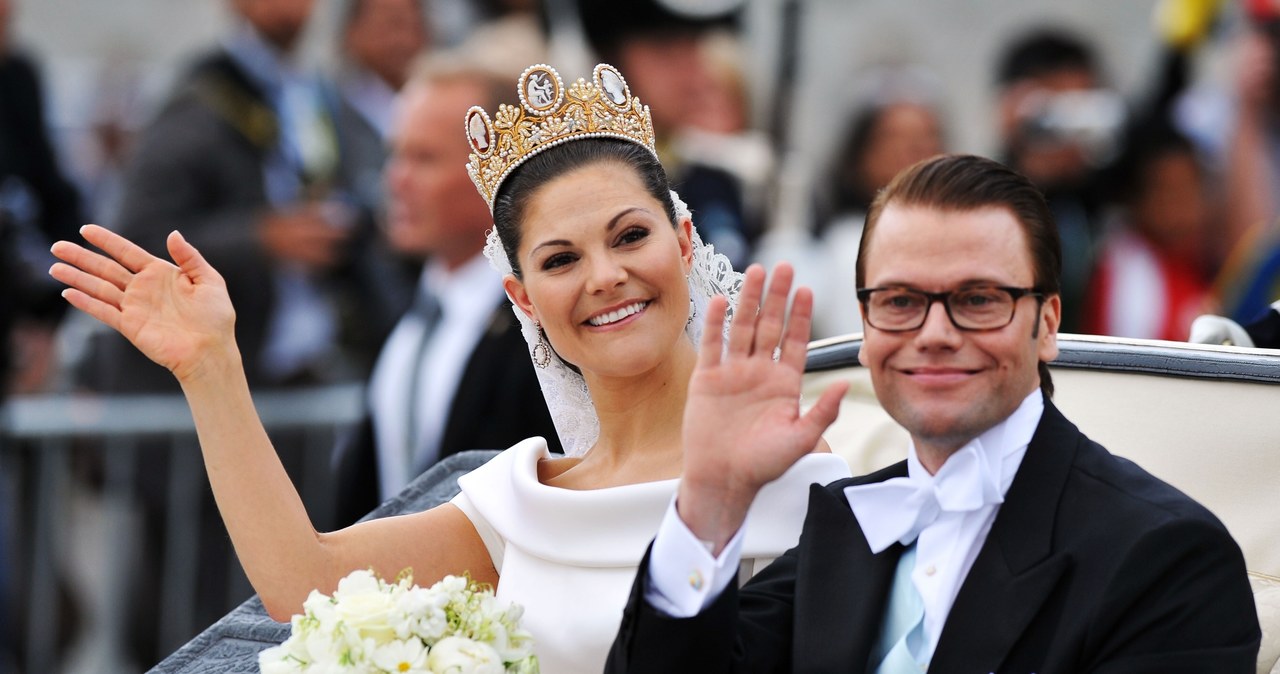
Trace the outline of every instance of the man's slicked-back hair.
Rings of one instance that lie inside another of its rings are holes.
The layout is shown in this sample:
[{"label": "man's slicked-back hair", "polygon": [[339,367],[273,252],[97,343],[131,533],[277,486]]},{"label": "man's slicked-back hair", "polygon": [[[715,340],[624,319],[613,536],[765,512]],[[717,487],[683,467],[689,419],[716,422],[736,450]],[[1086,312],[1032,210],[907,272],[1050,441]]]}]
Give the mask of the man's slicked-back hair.
[{"label": "man's slicked-back hair", "polygon": [[[1059,295],[1062,264],[1061,247],[1057,228],[1043,195],[1027,178],[998,162],[974,155],[952,154],[926,159],[904,170],[876,195],[868,212],[855,267],[857,288],[865,287],[865,259],[871,249],[874,229],[885,208],[890,205],[931,208],[936,210],[965,212],[988,208],[1006,208],[1012,213],[1024,232],[1031,260],[1035,290],[1046,295]],[[1053,388],[1047,365],[1041,361],[1039,367],[1042,389],[1051,396]]]}]

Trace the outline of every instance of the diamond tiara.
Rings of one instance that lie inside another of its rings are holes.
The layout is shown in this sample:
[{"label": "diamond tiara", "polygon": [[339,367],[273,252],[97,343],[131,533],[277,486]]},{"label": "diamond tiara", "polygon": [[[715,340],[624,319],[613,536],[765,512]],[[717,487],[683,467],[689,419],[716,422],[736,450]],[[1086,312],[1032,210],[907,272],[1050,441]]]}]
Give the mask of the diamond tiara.
[{"label": "diamond tiara", "polygon": [[601,63],[594,68],[591,82],[580,78],[566,89],[558,72],[547,64],[538,64],[528,67],[519,78],[517,89],[521,106],[501,104],[492,120],[480,106],[473,106],[466,112],[465,127],[471,150],[466,170],[492,212],[494,198],[503,182],[512,171],[530,158],[546,150],[569,141],[585,138],[615,138],[639,144],[657,156],[653,127],[649,109],[633,96],[620,72],[611,65]]}]

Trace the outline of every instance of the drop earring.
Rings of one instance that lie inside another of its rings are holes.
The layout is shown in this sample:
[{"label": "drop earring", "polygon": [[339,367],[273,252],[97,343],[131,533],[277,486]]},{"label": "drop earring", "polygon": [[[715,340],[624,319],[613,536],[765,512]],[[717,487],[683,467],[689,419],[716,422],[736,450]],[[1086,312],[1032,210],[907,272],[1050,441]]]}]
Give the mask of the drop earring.
[{"label": "drop earring", "polygon": [[[693,288],[690,286],[689,299],[689,303],[690,307],[686,324],[686,329],[691,327],[697,315],[697,305],[694,298]],[[692,280],[691,277],[692,269],[688,272],[686,272],[686,284],[690,284]]]},{"label": "drop earring", "polygon": [[544,331],[539,322],[535,321],[535,328],[538,332],[538,342],[532,347],[531,356],[534,363],[539,369],[544,369],[550,364],[551,358],[551,350]]}]

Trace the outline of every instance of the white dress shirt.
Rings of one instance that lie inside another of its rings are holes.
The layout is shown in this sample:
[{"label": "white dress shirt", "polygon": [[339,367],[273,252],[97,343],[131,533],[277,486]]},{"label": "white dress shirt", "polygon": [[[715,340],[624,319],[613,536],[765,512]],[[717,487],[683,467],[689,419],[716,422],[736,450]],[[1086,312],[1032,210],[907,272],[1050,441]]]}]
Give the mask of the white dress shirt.
[{"label": "white dress shirt", "polygon": [[370,403],[378,458],[380,495],[385,499],[399,492],[415,477],[417,471],[435,462],[456,391],[472,353],[487,329],[494,310],[505,296],[500,278],[489,266],[483,255],[478,255],[451,272],[437,261],[428,262],[419,280],[419,293],[433,293],[440,303],[441,315],[421,350],[422,357],[416,364],[418,371],[417,409],[413,421],[419,445],[412,448],[406,446],[409,422],[407,404],[413,396],[408,390],[415,378],[412,362],[417,356],[426,326],[416,315],[408,314],[398,322],[388,339],[375,365],[369,388]]},{"label": "white dress shirt", "polygon": [[[677,515],[673,502],[666,515],[653,544],[645,597],[654,608],[674,617],[691,617],[713,602],[735,576],[741,530],[715,560]],[[943,512],[919,534],[915,567],[912,578],[924,604],[925,643],[920,654],[926,662],[931,655],[958,591],[985,541],[1000,507],[996,502],[967,512]],[[1001,500],[1011,484],[1044,410],[1042,394],[1037,387],[1009,417],[968,443],[960,451],[972,447],[984,456],[991,467],[998,467],[998,483]],[[908,449],[908,478],[896,478],[927,482],[933,479],[920,463],[913,443]],[[696,574],[703,574],[711,580],[694,589],[690,580]],[[859,522],[864,529],[873,528],[875,523]],[[983,485],[972,485],[974,489],[981,490]]]}]

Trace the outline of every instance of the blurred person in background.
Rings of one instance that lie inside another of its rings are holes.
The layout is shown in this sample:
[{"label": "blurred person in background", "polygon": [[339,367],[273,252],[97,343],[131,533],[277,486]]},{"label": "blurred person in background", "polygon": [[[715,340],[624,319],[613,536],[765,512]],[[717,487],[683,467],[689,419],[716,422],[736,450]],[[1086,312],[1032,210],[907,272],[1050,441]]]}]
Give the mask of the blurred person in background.
[{"label": "blurred person in background", "polygon": [[34,62],[13,44],[9,29],[16,8],[10,0],[0,0],[0,289],[0,403],[11,390],[28,393],[40,390],[47,382],[54,355],[53,336],[63,313],[58,288],[41,278],[53,259],[47,250],[52,242],[75,232],[82,222],[79,195],[64,175],[47,132],[42,83]]},{"label": "blurred person in background", "polygon": [[1081,331],[1086,290],[1094,263],[1094,246],[1100,230],[1102,170],[1118,148],[1124,120],[1124,104],[1117,94],[1105,87],[1102,68],[1092,47],[1082,38],[1057,28],[1034,29],[1012,40],[1003,51],[996,68],[998,125],[1002,161],[1027,177],[1043,191],[1058,225],[1063,251],[1062,292],[1062,331]]},{"label": "blurred person in background", "polygon": [[[416,256],[406,256],[394,250],[381,228],[386,220],[387,194],[382,177],[388,160],[392,113],[396,96],[406,83],[414,59],[431,48],[429,29],[421,0],[350,0],[344,10],[339,50],[341,58],[335,81],[334,127],[342,155],[338,181],[365,219],[363,231],[378,233],[347,249],[350,268],[356,272],[361,287],[371,289],[377,326],[369,338],[385,338],[395,321],[410,306],[414,280],[422,261]],[[380,343],[360,341],[362,374],[369,372]]]},{"label": "blurred person in background", "polygon": [[[48,385],[55,357],[54,334],[64,314],[58,288],[41,279],[53,259],[48,250],[52,242],[76,231],[81,223],[79,194],[63,174],[48,132],[42,79],[33,59],[15,45],[11,27],[17,7],[11,0],[0,0],[0,405],[12,393],[36,393]],[[4,471],[0,476],[0,671],[16,671],[26,633],[26,604],[21,582],[22,558],[30,539],[17,533],[29,530],[28,492],[34,479],[22,460],[11,462],[0,456]],[[64,647],[76,629],[77,609],[63,584],[62,571],[58,568],[58,600],[64,616],[71,614],[56,635],[59,647]]]},{"label": "blurred person in background", "polygon": [[1216,284],[1225,316],[1245,324],[1268,318],[1273,311],[1271,304],[1280,298],[1280,128],[1280,4],[1261,0],[1245,0],[1248,23],[1237,39],[1235,105],[1226,158],[1225,194],[1227,226],[1223,249],[1229,252]]},{"label": "blurred person in background", "polygon": [[[1157,33],[1156,65],[1138,97],[1126,97],[1107,84],[1104,70],[1092,46],[1081,37],[1057,28],[1033,29],[1012,42],[1004,52],[996,70],[999,86],[997,107],[1002,156],[1009,165],[1027,176],[1044,192],[1058,225],[1063,247],[1063,332],[1084,332],[1088,315],[1098,316],[1097,310],[1087,306],[1092,277],[1097,264],[1107,206],[1118,202],[1133,215],[1139,196],[1125,191],[1136,188],[1132,165],[1125,167],[1119,158],[1149,152],[1153,129],[1169,129],[1190,78],[1191,57],[1207,35],[1218,14],[1217,3],[1194,0],[1166,0],[1156,6],[1154,25]],[[1148,200],[1149,208],[1166,197],[1157,181],[1141,198]],[[1169,197],[1195,200],[1204,192]],[[1202,217],[1201,213],[1183,213],[1190,221]],[[1175,224],[1168,221],[1159,227],[1168,232]],[[1199,181],[1206,177],[1198,170]]]},{"label": "blurred person in background", "polygon": [[345,9],[341,48],[343,57],[336,84],[340,97],[337,122],[339,134],[345,137],[348,154],[362,153],[349,163],[357,166],[353,188],[362,194],[362,199],[377,205],[383,203],[382,177],[395,97],[407,80],[413,59],[430,47],[428,28],[420,0],[351,0]]},{"label": "blurred person in background", "polygon": [[346,9],[342,43],[345,60],[338,84],[344,98],[383,139],[389,136],[393,102],[396,94],[407,81],[413,59],[428,48],[430,43],[427,23],[420,0],[352,0]]},{"label": "blurred person in background", "polygon": [[[494,224],[485,201],[473,191],[465,169],[470,148],[457,133],[470,105],[493,109],[510,95],[510,74],[492,73],[458,55],[438,54],[428,59],[398,99],[386,179],[390,199],[387,235],[396,252],[424,262],[411,310],[400,320],[383,347],[369,383],[367,417],[337,453],[337,525],[348,525],[403,489],[417,475],[443,457],[468,449],[502,449],[534,434],[546,438],[553,452],[561,449],[521,332],[499,276],[483,256],[486,233]],[[502,423],[493,423],[500,409]]]},{"label": "blurred person in background", "polygon": [[143,67],[124,53],[109,56],[97,65],[89,101],[88,134],[79,144],[79,159],[72,173],[86,199],[85,214],[93,222],[115,228],[123,196],[125,167],[138,134],[147,121],[150,112]]},{"label": "blurred person in background", "polygon": [[[544,3],[540,0],[422,0],[431,27],[433,40],[439,47],[452,50],[472,40],[476,29],[481,26],[503,21],[518,15],[526,15],[540,22]],[[530,64],[521,65],[519,70]]]},{"label": "blurred person in background", "polygon": [[826,214],[815,220],[815,246],[824,270],[815,281],[814,337],[826,337],[862,331],[861,315],[848,311],[848,302],[856,289],[855,278],[846,261],[859,249],[866,213],[877,192],[902,170],[920,161],[945,151],[942,117],[931,76],[917,69],[880,69],[867,77],[861,102],[851,118],[831,167],[822,209]]},{"label": "blurred person in background", "polygon": [[1157,40],[1157,66],[1145,100],[1132,106],[1114,162],[1104,171],[1105,197],[1110,211],[1105,218],[1106,229],[1099,237],[1084,313],[1084,331],[1098,334],[1179,341],[1187,339],[1193,319],[1198,313],[1215,310],[1208,282],[1220,259],[1217,253],[1223,219],[1209,160],[1204,157],[1204,143],[1186,111],[1192,59],[1210,34],[1220,12],[1219,1],[1164,0],[1156,5],[1154,19]]},{"label": "blurred person in background", "polygon": [[[236,338],[241,341],[248,380],[255,389],[321,384],[364,379],[382,342],[409,301],[412,275],[400,280],[389,272],[399,268],[375,247],[379,233],[358,186],[353,184],[355,156],[335,120],[335,87],[301,64],[297,48],[313,10],[313,0],[226,0],[234,20],[229,31],[179,78],[172,94],[137,137],[126,164],[120,210],[114,226],[153,252],[163,253],[167,234],[179,227],[219,265],[237,309]],[[143,665],[157,661],[173,645],[159,643],[160,606],[171,466],[188,459],[163,440],[139,445],[135,482],[140,521],[127,628],[131,659]],[[193,628],[210,624],[250,593],[239,571],[228,564],[232,553],[207,490],[199,503],[198,574],[201,581],[194,605]],[[83,361],[81,376],[89,389],[114,393],[179,391],[168,371],[151,363],[115,333],[96,335]],[[299,433],[276,438],[285,465],[299,470],[306,458],[305,440]]]},{"label": "blurred person in background", "polygon": [[[142,133],[127,165],[118,229],[154,252],[163,252],[165,235],[179,225],[225,270],[230,292],[238,307],[237,337],[243,340],[247,370],[252,386],[304,384],[361,377],[403,306],[387,300],[397,294],[379,284],[378,267],[360,252],[376,235],[351,180],[333,117],[334,104],[322,80],[299,65],[294,51],[313,9],[313,0],[228,0],[236,20],[232,30],[181,79],[173,95]],[[124,340],[106,334],[86,362],[89,387],[106,391],[175,391],[170,375],[141,358]]]},{"label": "blurred person in background", "polygon": [[741,186],[745,212],[755,214],[763,213],[775,170],[775,154],[769,136],[752,121],[749,84],[741,66],[746,60],[741,39],[726,30],[713,30],[699,41],[698,47],[707,78],[694,95],[686,123],[676,131],[671,147],[675,155],[729,173]]},{"label": "blurred person in background", "polygon": [[1192,321],[1201,313],[1212,312],[1206,253],[1213,210],[1205,169],[1193,143],[1169,122],[1153,124],[1133,139],[1119,163],[1119,219],[1102,238],[1085,308],[1085,329],[1088,333],[1136,338],[1182,341],[1188,338]]},{"label": "blurred person in background", "polygon": [[709,35],[735,28],[740,3],[723,3],[730,8],[711,13],[695,15],[680,12],[660,0],[629,0],[620,3],[579,2],[582,24],[591,47],[601,59],[625,72],[632,92],[650,105],[656,136],[664,141],[658,147],[660,158],[674,185],[697,217],[702,236],[737,267],[745,266],[762,231],[762,214],[748,211],[745,190],[741,180],[724,168],[685,153],[673,142],[683,129],[699,126],[707,92],[718,88],[703,46]]}]

